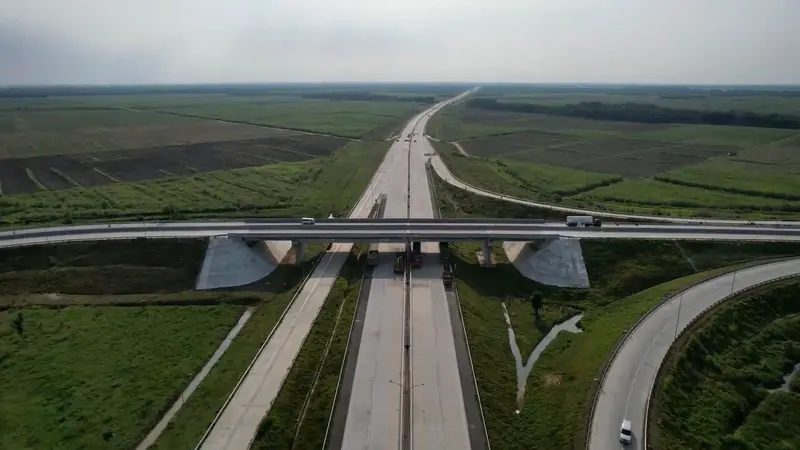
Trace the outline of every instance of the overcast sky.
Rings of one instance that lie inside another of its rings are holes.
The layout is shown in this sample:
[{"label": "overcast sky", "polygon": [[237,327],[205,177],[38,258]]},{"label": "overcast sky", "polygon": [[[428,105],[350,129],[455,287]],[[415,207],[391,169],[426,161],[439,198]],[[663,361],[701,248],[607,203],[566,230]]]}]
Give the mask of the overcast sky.
[{"label": "overcast sky", "polygon": [[668,83],[725,84],[800,83],[800,0],[0,0],[0,85],[235,82],[402,81]]}]

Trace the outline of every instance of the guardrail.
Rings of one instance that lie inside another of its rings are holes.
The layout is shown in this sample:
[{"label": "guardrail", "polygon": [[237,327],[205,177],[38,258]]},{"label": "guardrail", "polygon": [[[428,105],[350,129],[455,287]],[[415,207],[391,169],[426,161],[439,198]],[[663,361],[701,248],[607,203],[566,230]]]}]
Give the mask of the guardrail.
[{"label": "guardrail", "polygon": [[653,393],[659,384],[666,366],[665,363],[677,349],[675,344],[684,336],[688,333],[692,332],[692,326],[712,313],[714,309],[721,305],[722,303],[753,291],[767,285],[794,278],[800,278],[800,274],[791,274],[768,280],[746,287],[720,299],[704,309],[683,327],[670,345],[664,357],[659,363],[656,369],[656,374],[649,389],[645,406],[644,423],[645,428],[643,438],[643,448],[648,449],[647,443],[649,435],[650,426],[649,425],[651,404],[653,403]]},{"label": "guardrail", "polygon": [[[601,389],[611,365],[622,347],[628,339],[645,320],[668,301],[701,284],[713,279],[744,269],[743,267],[736,269],[732,269],[723,273],[711,275],[702,278],[676,291],[670,293],[663,296],[661,300],[636,321],[617,342],[602,368],[600,376],[595,386],[595,390],[586,425],[586,433],[584,447],[589,450],[591,438],[591,429],[597,403],[601,393]],[[758,263],[748,267],[764,265],[787,260],[795,258],[777,258],[759,261]]]}]

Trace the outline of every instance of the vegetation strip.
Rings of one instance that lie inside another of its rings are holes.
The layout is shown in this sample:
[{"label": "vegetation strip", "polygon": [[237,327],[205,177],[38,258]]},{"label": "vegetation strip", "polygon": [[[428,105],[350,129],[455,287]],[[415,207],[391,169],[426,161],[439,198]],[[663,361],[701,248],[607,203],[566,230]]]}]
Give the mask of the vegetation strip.
[{"label": "vegetation strip", "polygon": [[[89,448],[132,449],[137,445],[179,395],[182,389],[202,366],[241,314],[243,307],[227,305],[212,306],[150,306],[137,308],[97,307],[66,307],[59,310],[27,308],[0,313],[0,352],[3,368],[0,372],[0,388],[4,409],[16,413],[4,415],[3,448]],[[47,428],[41,424],[59,424]]]},{"label": "vegetation strip", "polygon": [[[252,449],[320,449],[324,441],[330,412],[334,406],[334,399],[343,361],[347,350],[346,346],[356,308],[364,271],[365,255],[361,254],[361,246],[354,246],[301,349],[267,415],[262,422],[252,445]],[[326,346],[329,350],[325,356]]]},{"label": "vegetation strip", "polygon": [[241,381],[260,350],[280,323],[281,319],[304,284],[304,274],[310,274],[319,259],[318,255],[305,261],[302,266],[280,265],[265,281],[256,284],[265,284],[268,292],[264,293],[264,300],[256,306],[251,318],[220,360],[213,368],[192,397],[186,402],[151,448],[156,449],[171,450],[177,448],[194,448],[213,422]]},{"label": "vegetation strip", "polygon": [[[678,445],[682,448],[698,448],[710,446],[755,449],[790,448],[800,443],[800,430],[797,426],[796,406],[800,406],[800,393],[791,393],[791,382],[787,393],[767,388],[780,386],[787,371],[791,371],[800,359],[800,309],[796,300],[800,287],[795,274],[755,285],[727,297],[709,308],[686,325],[668,351],[660,366],[648,399],[646,441],[655,441],[655,448]],[[782,402],[786,408],[774,408]]]},{"label": "vegetation strip", "polygon": [[236,337],[252,315],[252,310],[247,308],[214,353],[195,376],[166,413],[162,417],[156,425],[147,435],[141,443],[137,446],[137,450],[145,450],[152,446],[167,426],[170,421],[191,396],[213,367],[229,347],[233,339]]}]

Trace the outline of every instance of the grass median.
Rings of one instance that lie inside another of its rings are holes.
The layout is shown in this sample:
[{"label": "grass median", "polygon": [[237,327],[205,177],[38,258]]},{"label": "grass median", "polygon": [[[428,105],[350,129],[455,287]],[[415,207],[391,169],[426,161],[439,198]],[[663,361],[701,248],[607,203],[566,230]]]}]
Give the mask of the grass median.
[{"label": "grass median", "polygon": [[329,416],[334,406],[334,399],[339,381],[339,375],[347,349],[347,342],[359,295],[365,264],[361,246],[354,246],[322,308],[293,365],[267,415],[262,422],[251,448],[259,450],[321,449],[325,439]]}]

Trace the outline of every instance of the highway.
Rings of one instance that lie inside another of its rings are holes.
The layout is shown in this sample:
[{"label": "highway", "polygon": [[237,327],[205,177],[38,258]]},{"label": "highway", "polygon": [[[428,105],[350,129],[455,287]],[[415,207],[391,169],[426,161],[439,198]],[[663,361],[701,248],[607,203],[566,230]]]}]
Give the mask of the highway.
[{"label": "highway", "polygon": [[[260,424],[278,393],[335,280],[353,244],[336,243],[322,256],[315,269],[303,285],[276,329],[262,348],[243,378],[234,390],[196,448],[207,450],[247,450],[256,436]],[[394,165],[392,148],[387,153],[369,184],[349,216],[351,218],[362,218],[367,217],[379,193],[386,188],[385,182]],[[207,226],[194,224],[190,228],[201,234]],[[241,227],[243,221],[235,225]],[[146,237],[154,237],[152,232]]]},{"label": "highway", "polygon": [[[425,241],[422,246],[423,264],[420,269],[411,269],[411,289],[409,294],[411,342],[410,351],[411,376],[407,386],[410,390],[412,433],[411,448],[464,450],[471,448],[465,410],[464,400],[448,303],[441,275],[438,242]],[[409,153],[410,173],[409,185],[411,201],[408,218],[434,218],[432,199],[425,166],[430,152],[428,141],[423,137],[429,115],[425,115],[416,125]]]},{"label": "highway", "polygon": [[[615,356],[600,387],[601,391],[596,404],[591,424],[589,446],[591,450],[619,450],[623,448],[635,450],[644,450],[642,441],[645,431],[645,409],[656,373],[676,335],[693,319],[706,309],[729,295],[759,283],[775,279],[783,276],[800,274],[800,258],[738,270],[735,274],[726,274],[700,284],[666,301],[643,319],[636,328],[630,330],[619,351]],[[619,441],[619,430],[622,419],[631,419],[634,439],[631,445],[622,446]]]},{"label": "highway", "polygon": [[[199,238],[224,235],[249,239],[285,241],[291,240],[322,241],[332,239],[342,242],[402,242],[417,240],[425,242],[470,240],[523,241],[559,236],[580,238],[651,239],[793,241],[800,241],[800,227],[794,226],[720,225],[689,225],[667,224],[652,225],[606,224],[601,227],[573,228],[560,223],[521,222],[464,222],[443,220],[437,223],[426,221],[419,223],[410,220],[406,222],[374,223],[353,224],[349,222],[309,225],[300,225],[298,221],[282,224],[203,222],[192,223],[101,225],[31,229],[0,233],[0,248],[7,247],[112,239],[157,238]],[[405,195],[392,194],[392,188],[387,199],[387,214],[395,214],[406,207]],[[363,214],[367,213],[372,202],[371,197],[365,197],[358,211]],[[419,182],[425,182],[423,173]]]},{"label": "highway", "polygon": [[[405,239],[386,239],[398,241],[401,245],[386,243],[380,244],[381,263],[374,269],[353,380],[342,443],[333,442],[331,448],[386,449],[412,448],[417,445],[418,431],[424,440],[430,433],[420,429],[414,414],[416,407],[407,404],[408,400],[403,390],[413,385],[415,358],[405,359],[405,341],[413,342],[419,337],[416,332],[417,318],[412,309],[406,310],[406,283],[410,274],[394,275],[392,267],[392,253],[405,250]],[[410,151],[414,146],[414,138],[418,144],[425,139],[418,135],[408,142],[404,142],[409,133],[417,133],[422,122],[444,104],[458,100],[460,96],[439,104],[415,116],[404,129],[390,150],[392,169],[381,186],[381,192],[386,194],[385,219],[408,219],[411,212],[425,207],[419,204],[415,191],[409,189],[420,175],[425,176],[424,164],[421,168],[413,164]],[[383,225],[377,224],[364,227],[373,230],[380,229]],[[410,412],[411,424],[404,411]],[[434,448],[420,444],[417,448]],[[431,385],[435,390],[438,381]],[[451,344],[450,352],[455,352]]]}]

